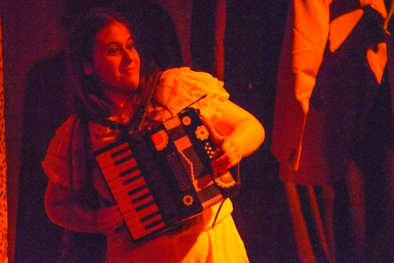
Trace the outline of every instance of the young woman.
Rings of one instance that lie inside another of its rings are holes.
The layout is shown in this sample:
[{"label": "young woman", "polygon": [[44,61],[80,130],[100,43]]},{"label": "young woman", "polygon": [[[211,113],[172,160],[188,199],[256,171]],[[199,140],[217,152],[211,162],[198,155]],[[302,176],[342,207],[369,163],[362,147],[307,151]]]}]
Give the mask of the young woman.
[{"label": "young woman", "polygon": [[127,21],[116,12],[106,9],[93,9],[83,18],[71,37],[70,54],[72,68],[78,82],[75,86],[76,114],[68,119],[58,130],[49,147],[43,166],[50,180],[47,188],[45,205],[48,216],[55,223],[72,231],[103,233],[107,238],[107,262],[248,262],[244,245],[238,234],[231,216],[232,205],[229,199],[206,210],[201,214],[186,222],[182,227],[137,246],[133,242],[124,224],[118,207],[113,199],[103,178],[93,161],[92,152],[116,141],[122,132],[118,127],[130,125],[140,104],[145,103],[152,93],[152,97],[144,119],[144,126],[148,126],[155,122],[162,122],[174,116],[185,107],[207,94],[206,98],[200,100],[193,106],[199,109],[206,125],[218,147],[213,156],[212,167],[215,172],[223,173],[238,163],[242,157],[250,154],[258,148],[264,139],[264,130],[261,124],[249,113],[228,100],[229,94],[223,89],[223,83],[206,73],[194,72],[187,68],[177,68],[166,70],[160,76],[155,68],[142,63],[133,41],[132,31]]}]

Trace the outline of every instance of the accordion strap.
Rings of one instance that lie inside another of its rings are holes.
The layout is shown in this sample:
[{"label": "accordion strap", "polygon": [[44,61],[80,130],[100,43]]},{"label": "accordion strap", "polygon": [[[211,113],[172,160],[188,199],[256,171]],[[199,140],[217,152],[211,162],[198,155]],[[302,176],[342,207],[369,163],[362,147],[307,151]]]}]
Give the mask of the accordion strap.
[{"label": "accordion strap", "polygon": [[149,108],[151,104],[154,93],[159,80],[163,72],[161,71],[154,75],[152,79],[148,80],[147,86],[148,92],[147,97],[146,95],[145,100],[140,103],[140,104],[137,108],[135,113],[130,123],[129,130],[129,132],[138,131],[136,130],[141,130],[145,120],[147,111]]}]

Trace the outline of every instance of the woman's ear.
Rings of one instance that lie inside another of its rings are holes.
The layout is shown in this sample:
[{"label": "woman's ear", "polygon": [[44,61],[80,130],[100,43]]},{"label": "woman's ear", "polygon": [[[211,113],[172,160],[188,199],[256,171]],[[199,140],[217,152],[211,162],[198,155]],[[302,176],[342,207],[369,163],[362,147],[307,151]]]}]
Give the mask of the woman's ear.
[{"label": "woman's ear", "polygon": [[85,62],[84,65],[84,71],[86,75],[91,75],[93,70],[92,67],[91,63],[87,62]]}]

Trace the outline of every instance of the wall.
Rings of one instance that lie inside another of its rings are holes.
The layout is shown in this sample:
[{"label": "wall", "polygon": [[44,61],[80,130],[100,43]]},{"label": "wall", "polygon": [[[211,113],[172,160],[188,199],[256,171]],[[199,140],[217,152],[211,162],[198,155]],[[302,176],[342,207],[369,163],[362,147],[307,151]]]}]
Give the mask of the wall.
[{"label": "wall", "polygon": [[0,2],[0,7],[2,19],[3,39],[5,106],[7,155],[8,169],[7,175],[8,179],[8,193],[9,227],[8,231],[9,253],[10,262],[13,263],[16,227],[12,222],[16,222],[18,178],[21,152],[22,130],[22,118],[23,98],[26,74],[33,65],[40,60],[51,56],[56,53],[62,46],[65,38],[61,31],[60,21],[63,11],[63,4],[61,0],[41,1],[34,0],[30,1],[8,0],[4,0]]}]

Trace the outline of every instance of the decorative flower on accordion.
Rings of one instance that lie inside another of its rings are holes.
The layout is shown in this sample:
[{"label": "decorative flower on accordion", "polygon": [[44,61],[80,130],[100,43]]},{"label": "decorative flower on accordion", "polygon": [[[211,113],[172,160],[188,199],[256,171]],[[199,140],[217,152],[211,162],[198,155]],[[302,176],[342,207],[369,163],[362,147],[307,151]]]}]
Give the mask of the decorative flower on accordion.
[{"label": "decorative flower on accordion", "polygon": [[184,204],[188,206],[192,205],[194,200],[192,196],[190,195],[185,195],[183,199]]},{"label": "decorative flower on accordion", "polygon": [[154,133],[151,137],[152,140],[155,146],[157,151],[163,150],[167,145],[169,139],[167,134],[165,130],[161,130],[158,132]]},{"label": "decorative flower on accordion", "polygon": [[198,139],[203,140],[204,140],[208,139],[209,135],[208,131],[204,125],[199,125],[201,126],[198,126],[195,132]]},{"label": "decorative flower on accordion", "polygon": [[184,116],[182,119],[182,123],[186,126],[190,125],[191,121],[191,118],[188,116]]}]

